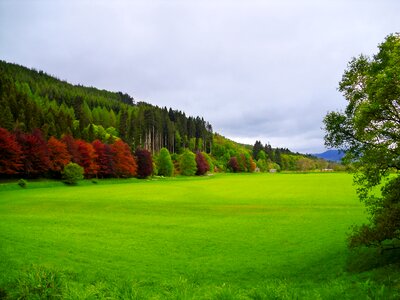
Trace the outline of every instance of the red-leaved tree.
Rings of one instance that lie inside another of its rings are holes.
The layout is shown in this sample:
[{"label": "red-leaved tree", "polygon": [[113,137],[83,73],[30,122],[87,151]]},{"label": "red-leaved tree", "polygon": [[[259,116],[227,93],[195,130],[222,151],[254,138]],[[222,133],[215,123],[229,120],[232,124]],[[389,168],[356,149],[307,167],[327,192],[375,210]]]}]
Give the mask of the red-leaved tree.
[{"label": "red-leaved tree", "polygon": [[138,167],[137,174],[139,178],[145,178],[151,175],[153,171],[153,167],[152,156],[150,152],[148,150],[144,149],[138,149],[135,151],[135,155]]},{"label": "red-leaved tree", "polygon": [[95,177],[98,171],[99,167],[96,162],[97,156],[97,155],[92,145],[82,140],[76,140],[76,143],[77,147],[80,157],[80,161],[79,165],[83,167],[84,169],[85,176],[86,178],[90,178]]},{"label": "red-leaved tree", "polygon": [[4,174],[5,175],[10,175],[17,174],[21,170],[22,166],[22,152],[21,148],[16,139],[15,136],[5,129],[0,127],[0,175]]},{"label": "red-leaved tree", "polygon": [[37,177],[43,175],[48,172],[50,163],[49,158],[47,144],[41,133],[40,129],[36,129],[30,134],[26,134],[19,131],[16,134],[16,138],[22,149],[23,155],[23,159],[22,161],[23,165],[22,169],[24,174],[28,177]]},{"label": "red-leaved tree", "polygon": [[204,175],[208,170],[209,172],[209,165],[203,154],[201,152],[197,152],[196,154],[195,161],[196,159],[197,170],[196,175]]},{"label": "red-leaved tree", "polygon": [[239,167],[238,161],[236,157],[231,157],[228,163],[228,168],[233,172],[235,172],[233,173],[239,172],[240,168]]},{"label": "red-leaved tree", "polygon": [[66,146],[67,148],[67,150],[71,157],[71,161],[75,163],[80,164],[81,160],[80,153],[78,150],[78,146],[76,143],[75,139],[70,135],[64,135],[61,140]]},{"label": "red-leaved tree", "polygon": [[66,144],[65,144],[59,140],[52,136],[48,141],[47,144],[48,151],[50,164],[49,165],[50,170],[55,173],[58,174],[63,170],[65,165],[66,165],[70,162],[71,158],[71,156],[68,151],[67,148]]},{"label": "red-leaved tree", "polygon": [[136,175],[138,167],[136,162],[134,158],[131,153],[129,146],[120,139],[117,139],[111,146],[114,153],[114,174],[118,177],[131,177]]},{"label": "red-leaved tree", "polygon": [[97,155],[96,162],[99,167],[97,175],[99,176],[97,177],[105,178],[115,176],[114,157],[115,153],[111,146],[107,144],[105,144],[99,140],[92,141],[92,145]]}]

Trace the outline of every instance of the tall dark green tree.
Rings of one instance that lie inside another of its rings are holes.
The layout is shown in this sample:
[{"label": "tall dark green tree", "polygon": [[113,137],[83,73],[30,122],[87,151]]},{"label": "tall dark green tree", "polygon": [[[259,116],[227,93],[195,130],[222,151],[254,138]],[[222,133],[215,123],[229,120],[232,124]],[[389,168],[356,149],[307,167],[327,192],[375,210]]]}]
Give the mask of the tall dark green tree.
[{"label": "tall dark green tree", "polygon": [[261,142],[257,140],[254,145],[253,147],[252,154],[253,158],[256,159],[257,159],[258,154],[262,149],[263,151],[264,147]]}]

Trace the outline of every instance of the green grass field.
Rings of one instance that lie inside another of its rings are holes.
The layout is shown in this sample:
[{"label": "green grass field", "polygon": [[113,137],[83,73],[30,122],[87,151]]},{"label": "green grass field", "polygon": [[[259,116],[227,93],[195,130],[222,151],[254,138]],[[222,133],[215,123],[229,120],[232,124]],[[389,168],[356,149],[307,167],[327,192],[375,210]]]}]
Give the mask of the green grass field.
[{"label": "green grass field", "polygon": [[386,299],[399,297],[400,278],[397,264],[374,268],[367,266],[362,253],[350,254],[346,247],[346,235],[351,224],[359,224],[366,221],[365,210],[356,197],[350,174],[315,174],[228,174],[203,177],[142,180],[100,180],[96,185],[87,180],[78,186],[70,187],[58,182],[31,182],[25,190],[12,183],[0,184],[0,298],[44,298],[50,296],[71,299],[166,299]]}]

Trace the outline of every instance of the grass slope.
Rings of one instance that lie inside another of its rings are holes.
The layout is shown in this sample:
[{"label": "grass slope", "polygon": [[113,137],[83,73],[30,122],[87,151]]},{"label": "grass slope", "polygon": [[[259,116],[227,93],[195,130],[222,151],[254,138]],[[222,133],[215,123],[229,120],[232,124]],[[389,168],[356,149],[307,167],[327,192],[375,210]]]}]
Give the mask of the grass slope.
[{"label": "grass slope", "polygon": [[[379,297],[394,296],[393,282],[382,284],[367,280],[376,273],[349,274],[345,272],[347,253],[345,240],[349,225],[366,221],[362,206],[356,198],[351,176],[344,174],[236,174],[194,178],[180,178],[153,180],[115,180],[69,187],[56,183],[31,183],[26,190],[7,183],[0,188],[0,286],[5,298],[38,295],[44,297],[46,291],[67,298],[212,298],[221,299],[306,298],[353,297],[357,295]],[[45,288],[34,290],[39,281]]]}]

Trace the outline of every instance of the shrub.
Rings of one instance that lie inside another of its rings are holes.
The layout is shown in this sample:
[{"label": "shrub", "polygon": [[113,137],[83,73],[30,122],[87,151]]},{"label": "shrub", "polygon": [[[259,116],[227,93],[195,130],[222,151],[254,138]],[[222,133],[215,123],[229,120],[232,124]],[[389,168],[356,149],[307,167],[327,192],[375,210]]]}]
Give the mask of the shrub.
[{"label": "shrub", "polygon": [[26,188],[27,186],[27,181],[23,179],[20,179],[17,184],[22,188]]},{"label": "shrub", "polygon": [[174,166],[172,161],[171,156],[169,152],[166,148],[162,148],[160,151],[160,152],[159,156],[157,160],[158,164],[158,175],[165,176],[172,176],[174,171]]},{"label": "shrub", "polygon": [[188,150],[185,150],[183,154],[181,155],[180,160],[180,166],[181,174],[185,176],[194,176],[197,170],[197,166],[194,153]]},{"label": "shrub", "polygon": [[75,163],[70,163],[65,166],[63,171],[62,174],[63,181],[64,183],[72,185],[77,183],[78,181],[83,179],[83,176],[84,170],[82,167]]}]

